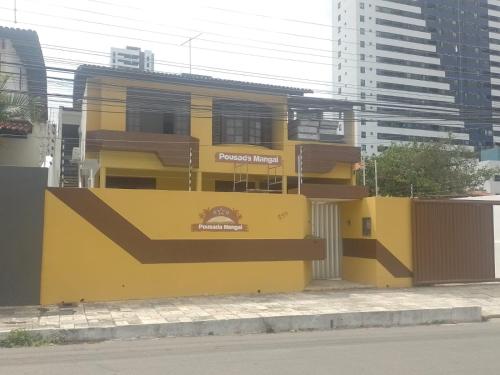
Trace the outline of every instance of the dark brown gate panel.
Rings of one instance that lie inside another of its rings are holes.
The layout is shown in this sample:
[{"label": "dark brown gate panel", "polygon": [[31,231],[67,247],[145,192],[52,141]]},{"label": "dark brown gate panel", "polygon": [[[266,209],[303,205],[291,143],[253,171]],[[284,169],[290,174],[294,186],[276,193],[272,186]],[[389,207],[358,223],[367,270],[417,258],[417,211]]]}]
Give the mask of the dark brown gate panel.
[{"label": "dark brown gate panel", "polygon": [[415,201],[413,205],[413,227],[414,284],[490,281],[495,279],[494,262],[494,242],[493,209],[491,204],[477,202],[451,201]]}]

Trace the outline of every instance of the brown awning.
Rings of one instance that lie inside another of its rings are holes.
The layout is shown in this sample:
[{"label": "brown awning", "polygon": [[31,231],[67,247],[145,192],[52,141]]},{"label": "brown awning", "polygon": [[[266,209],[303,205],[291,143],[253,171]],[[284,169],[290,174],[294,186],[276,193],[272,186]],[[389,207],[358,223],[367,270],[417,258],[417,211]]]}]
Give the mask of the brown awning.
[{"label": "brown awning", "polygon": [[359,147],[346,146],[330,144],[301,144],[296,146],[296,156],[298,156],[302,148],[302,169],[303,173],[329,173],[334,167],[337,162],[354,164],[361,161],[361,152]]},{"label": "brown awning", "polygon": [[[361,186],[342,185],[324,184],[314,184],[306,183],[301,186],[301,194],[312,199],[327,199],[350,200],[362,199],[368,196],[368,188]],[[298,189],[290,189],[288,193],[297,193]]]},{"label": "brown awning", "polygon": [[199,162],[199,142],[197,138],[185,135],[148,133],[117,131],[103,130],[87,131],[86,145],[88,151],[98,151],[103,150],[118,151],[150,152],[156,154],[164,166],[181,167],[188,167],[190,162],[190,151],[191,153],[192,168],[198,168]]}]

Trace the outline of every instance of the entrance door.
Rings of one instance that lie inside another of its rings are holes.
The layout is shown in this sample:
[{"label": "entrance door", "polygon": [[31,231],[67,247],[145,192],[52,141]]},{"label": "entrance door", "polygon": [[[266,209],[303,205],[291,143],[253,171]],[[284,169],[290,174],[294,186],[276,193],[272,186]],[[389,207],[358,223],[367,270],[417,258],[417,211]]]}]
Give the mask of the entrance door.
[{"label": "entrance door", "polygon": [[325,239],[327,244],[327,255],[325,260],[319,261],[313,261],[313,279],[341,279],[341,259],[342,255],[339,216],[339,208],[337,203],[312,201],[312,234],[317,237]]}]

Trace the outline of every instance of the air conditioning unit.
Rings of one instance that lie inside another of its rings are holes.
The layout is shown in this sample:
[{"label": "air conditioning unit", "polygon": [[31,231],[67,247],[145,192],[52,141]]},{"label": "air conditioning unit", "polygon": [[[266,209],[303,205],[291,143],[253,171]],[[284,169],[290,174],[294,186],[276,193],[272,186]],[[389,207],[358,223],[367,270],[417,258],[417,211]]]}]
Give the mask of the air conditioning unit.
[{"label": "air conditioning unit", "polygon": [[71,161],[77,163],[75,162],[79,162],[81,159],[81,151],[80,147],[74,147],[72,150],[72,154]]}]

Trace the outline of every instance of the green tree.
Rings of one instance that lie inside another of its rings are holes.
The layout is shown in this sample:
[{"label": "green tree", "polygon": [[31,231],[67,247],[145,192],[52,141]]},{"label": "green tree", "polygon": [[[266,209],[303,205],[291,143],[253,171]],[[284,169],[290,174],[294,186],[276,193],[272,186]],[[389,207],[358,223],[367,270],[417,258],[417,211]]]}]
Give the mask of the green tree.
[{"label": "green tree", "polygon": [[[473,191],[482,190],[484,182],[500,171],[496,169],[481,167],[475,153],[462,146],[453,145],[451,139],[441,142],[394,144],[377,156],[366,159],[365,164],[366,182],[371,194],[375,196],[375,160],[377,165],[379,195],[388,196],[415,196],[419,197],[432,196],[452,196],[463,195]],[[358,174],[358,183],[362,184],[362,170]]]},{"label": "green tree", "polygon": [[7,90],[7,83],[10,77],[7,75],[0,75],[0,122],[3,122],[17,120],[23,120],[33,122],[38,120],[40,113],[39,101],[26,93],[22,92],[14,92]]}]

